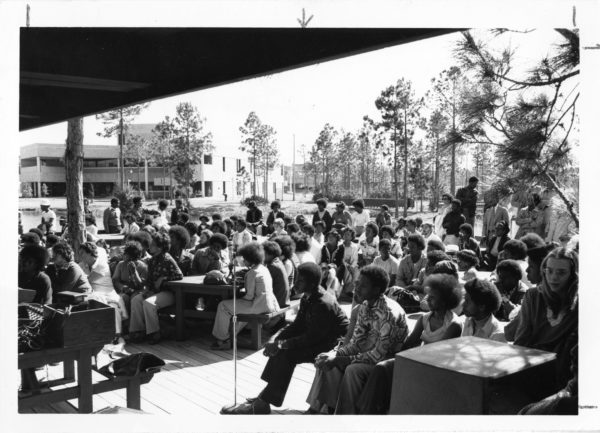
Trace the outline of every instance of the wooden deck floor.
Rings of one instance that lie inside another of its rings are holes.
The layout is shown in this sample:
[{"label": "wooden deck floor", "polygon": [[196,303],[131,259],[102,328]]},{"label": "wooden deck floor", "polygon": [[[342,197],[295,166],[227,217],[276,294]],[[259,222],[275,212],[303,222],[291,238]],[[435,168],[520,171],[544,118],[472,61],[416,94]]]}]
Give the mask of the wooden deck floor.
[{"label": "wooden deck floor", "polygon": [[[163,359],[166,364],[159,373],[155,374],[152,380],[141,387],[141,410],[151,414],[189,415],[218,414],[223,406],[232,404],[234,399],[234,367],[232,350],[218,351],[210,349],[212,323],[202,321],[190,329],[190,338],[184,341],[165,339],[156,345],[142,344],[126,344],[123,350],[128,353],[149,352]],[[260,350],[238,349],[237,376],[237,403],[243,402],[247,397],[256,397],[266,384],[260,378],[267,359]],[[273,414],[300,414],[308,408],[306,401],[315,373],[315,367],[311,364],[301,364],[296,368],[282,407],[273,409]],[[93,400],[93,410],[97,411],[112,406],[126,407],[126,398],[125,389],[96,395]],[[35,407],[22,413],[77,413],[77,399],[66,402]],[[54,379],[62,377],[62,364],[48,367],[36,373],[41,381]],[[106,352],[102,351],[98,356],[97,365],[102,366],[111,361]],[[416,316],[407,315],[407,320],[410,330],[414,326]],[[342,307],[349,317],[351,305],[342,303]],[[243,331],[238,338],[249,340],[249,334]],[[270,338],[269,333],[263,331],[263,343]],[[93,378],[103,379],[98,373],[93,372]]]},{"label": "wooden deck floor", "polygon": [[[166,364],[148,384],[142,385],[141,392],[141,410],[151,414],[170,414],[175,415],[200,414],[218,414],[222,407],[234,403],[234,367],[232,350],[218,351],[210,349],[210,330],[212,325],[204,322],[192,331],[191,337],[185,341],[176,341],[167,339],[156,345],[142,344],[126,344],[123,350],[129,353],[146,352],[152,353],[164,360]],[[238,349],[237,376],[237,403],[242,402],[249,397],[255,397],[264,388],[265,384],[260,377],[267,360],[260,350]],[[312,383],[315,369],[312,364],[303,364],[297,366],[283,405],[279,408],[273,408],[276,414],[299,414],[309,407],[305,400]],[[93,396],[93,411],[112,406],[126,407],[125,389]],[[76,413],[77,399],[66,402],[35,407],[22,413]],[[36,373],[40,381],[50,380],[62,377],[62,364],[54,366],[48,366]],[[98,356],[98,365],[102,366],[110,361],[108,354],[102,350]],[[249,339],[249,334],[242,332],[239,339]],[[263,332],[263,342],[269,339],[268,333]],[[94,372],[93,378],[102,378],[99,374]]]}]

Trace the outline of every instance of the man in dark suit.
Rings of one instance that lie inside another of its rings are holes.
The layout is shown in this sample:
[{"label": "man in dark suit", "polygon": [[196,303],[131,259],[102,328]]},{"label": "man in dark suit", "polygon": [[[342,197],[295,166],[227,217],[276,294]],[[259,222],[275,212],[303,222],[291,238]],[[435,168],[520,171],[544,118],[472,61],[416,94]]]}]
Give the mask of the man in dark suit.
[{"label": "man in dark suit", "polygon": [[461,201],[461,208],[462,213],[465,217],[466,223],[471,224],[474,228],[475,215],[477,203],[478,193],[477,189],[478,181],[478,177],[472,176],[469,180],[467,185],[457,190],[455,198]]},{"label": "man in dark suit", "polygon": [[298,291],[305,294],[301,299],[299,311],[294,322],[287,326],[273,341],[266,344],[263,352],[269,359],[260,378],[268,383],[258,397],[249,399],[245,403],[229,408],[223,408],[221,414],[269,414],[271,410],[270,405],[281,407],[296,365],[301,363],[314,362],[317,355],[330,350],[334,347],[338,339],[345,335],[348,327],[348,319],[339,306],[335,298],[320,287],[321,275],[321,268],[316,263],[304,263],[297,268],[298,278],[295,286]]}]

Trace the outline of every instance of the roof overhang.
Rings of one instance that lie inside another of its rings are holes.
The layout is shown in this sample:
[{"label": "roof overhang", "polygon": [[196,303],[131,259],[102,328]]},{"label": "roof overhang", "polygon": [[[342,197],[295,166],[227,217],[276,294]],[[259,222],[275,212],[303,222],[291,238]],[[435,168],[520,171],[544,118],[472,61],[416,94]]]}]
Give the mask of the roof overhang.
[{"label": "roof overhang", "polygon": [[20,41],[20,130],[25,130],[110,110],[119,107],[274,73],[461,30],[459,29],[404,28],[116,28],[29,28],[21,28]]}]

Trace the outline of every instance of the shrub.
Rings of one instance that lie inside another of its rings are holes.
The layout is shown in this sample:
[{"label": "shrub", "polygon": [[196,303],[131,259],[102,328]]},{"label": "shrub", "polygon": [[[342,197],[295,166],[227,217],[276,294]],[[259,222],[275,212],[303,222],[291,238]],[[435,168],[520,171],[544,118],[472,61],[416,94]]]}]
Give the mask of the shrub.
[{"label": "shrub", "polygon": [[318,200],[322,198],[326,198],[323,193],[319,192],[314,194],[313,194],[312,198],[312,202],[314,203]]},{"label": "shrub", "polygon": [[254,201],[258,207],[260,205],[265,205],[269,204],[269,203],[266,198],[256,195],[251,196],[247,197],[240,202],[242,206],[248,206],[249,201]]}]

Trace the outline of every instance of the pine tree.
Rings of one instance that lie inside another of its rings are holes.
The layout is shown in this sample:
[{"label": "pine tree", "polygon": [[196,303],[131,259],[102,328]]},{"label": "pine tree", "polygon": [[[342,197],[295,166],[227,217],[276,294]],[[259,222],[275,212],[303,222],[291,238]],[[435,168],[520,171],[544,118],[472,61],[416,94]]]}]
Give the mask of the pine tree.
[{"label": "pine tree", "polygon": [[[570,135],[577,121],[576,106],[579,96],[577,77],[579,73],[579,38],[577,30],[555,29],[561,40],[525,77],[512,77],[515,52],[507,41],[504,49],[498,54],[485,43],[475,38],[471,32],[463,32],[463,36],[456,49],[457,57],[463,66],[473,71],[476,83],[464,100],[461,109],[468,121],[468,127],[462,131],[473,141],[488,144],[495,149],[501,181],[511,178],[548,185],[557,192],[578,228],[579,220],[576,208],[576,197],[569,195],[566,190],[572,178],[573,169],[577,172],[573,162],[572,151],[577,142]],[[507,31],[503,29],[494,34],[507,36]],[[572,176],[565,176],[568,171]]]}]

